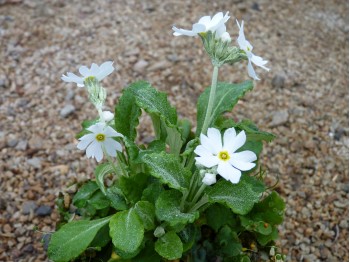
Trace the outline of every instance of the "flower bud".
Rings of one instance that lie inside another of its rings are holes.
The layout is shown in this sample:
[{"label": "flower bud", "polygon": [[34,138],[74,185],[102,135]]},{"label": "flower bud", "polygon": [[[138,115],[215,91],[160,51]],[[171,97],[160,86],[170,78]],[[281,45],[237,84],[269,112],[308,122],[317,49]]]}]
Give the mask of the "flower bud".
[{"label": "flower bud", "polygon": [[216,183],[216,174],[208,173],[206,173],[203,179],[202,180],[202,181],[204,184],[209,186],[215,183]]},{"label": "flower bud", "polygon": [[113,120],[114,116],[114,114],[112,112],[108,111],[103,111],[102,114],[102,116],[105,122],[109,122],[109,121]]}]

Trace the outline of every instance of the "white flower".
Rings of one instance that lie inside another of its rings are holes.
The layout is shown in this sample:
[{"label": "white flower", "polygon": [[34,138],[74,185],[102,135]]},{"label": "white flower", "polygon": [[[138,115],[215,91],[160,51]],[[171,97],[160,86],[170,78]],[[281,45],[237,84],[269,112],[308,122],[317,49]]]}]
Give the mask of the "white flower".
[{"label": "white flower", "polygon": [[80,66],[79,71],[82,76],[81,78],[73,73],[69,72],[68,71],[67,75],[62,75],[61,79],[66,82],[72,82],[76,83],[78,87],[84,87],[84,82],[87,78],[91,77],[96,78],[99,82],[114,71],[113,62],[111,61],[107,61],[105,62],[99,66],[93,62],[90,69],[89,68],[85,66]]},{"label": "white flower", "polygon": [[83,136],[79,139],[80,141],[77,146],[79,150],[86,150],[86,155],[88,158],[95,157],[98,163],[102,160],[104,152],[105,153],[113,157],[117,156],[116,155],[116,151],[122,151],[122,147],[120,143],[111,138],[114,137],[122,137],[123,135],[117,132],[112,128],[104,123],[99,122],[99,123],[93,125],[86,129],[92,133]]},{"label": "white flower", "polygon": [[258,160],[254,152],[246,150],[241,152],[235,153],[239,148],[243,146],[246,141],[246,135],[244,131],[241,131],[237,136],[234,128],[227,129],[224,134],[223,139],[219,130],[214,128],[209,128],[206,136],[202,133],[200,137],[201,145],[197,146],[194,152],[199,156],[194,159],[200,164],[208,168],[217,166],[217,172],[225,179],[234,183],[238,183],[241,176],[241,171],[246,171],[252,169],[256,165],[253,161]]},{"label": "white flower", "polygon": [[103,111],[102,114],[103,119],[105,122],[109,122],[110,121],[114,118],[114,114],[112,112],[108,111]]},{"label": "white flower", "polygon": [[173,35],[176,36],[184,35],[189,36],[196,36],[200,33],[211,31],[212,33],[216,32],[216,38],[220,38],[224,41],[230,41],[231,39],[229,35],[226,31],[226,27],[225,24],[231,16],[228,16],[228,11],[224,16],[222,12],[219,12],[211,18],[210,16],[205,16],[201,17],[199,21],[192,26],[192,30],[178,29],[177,27],[173,26],[172,28],[174,31]]},{"label": "white flower", "polygon": [[236,21],[239,28],[239,35],[237,39],[238,44],[240,48],[241,49],[246,53],[248,60],[248,72],[249,76],[256,80],[260,80],[260,79],[255,72],[253,68],[252,63],[268,71],[270,69],[264,66],[269,62],[258,56],[257,56],[252,53],[253,47],[246,39],[244,33],[244,22],[243,20],[241,26],[238,21],[237,19]]},{"label": "white flower", "polygon": [[215,183],[216,183],[216,174],[209,173],[205,173],[205,175],[202,180],[202,181],[204,184],[209,186]]}]

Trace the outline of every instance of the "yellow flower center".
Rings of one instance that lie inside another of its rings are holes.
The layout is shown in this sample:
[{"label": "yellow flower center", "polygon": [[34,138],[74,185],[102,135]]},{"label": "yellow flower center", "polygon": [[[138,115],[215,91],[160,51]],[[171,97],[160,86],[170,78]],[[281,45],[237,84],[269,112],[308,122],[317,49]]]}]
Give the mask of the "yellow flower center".
[{"label": "yellow flower center", "polygon": [[94,81],[95,79],[95,77],[93,76],[89,76],[85,78],[84,81]]},{"label": "yellow flower center", "polygon": [[251,48],[247,47],[247,51],[250,51],[250,49]]},{"label": "yellow flower center", "polygon": [[105,139],[105,135],[100,133],[101,134],[97,134],[96,136],[96,140],[99,142],[103,142]]},{"label": "yellow flower center", "polygon": [[222,151],[220,152],[219,152],[218,156],[220,160],[227,161],[230,159],[230,156],[228,152],[226,151]]}]

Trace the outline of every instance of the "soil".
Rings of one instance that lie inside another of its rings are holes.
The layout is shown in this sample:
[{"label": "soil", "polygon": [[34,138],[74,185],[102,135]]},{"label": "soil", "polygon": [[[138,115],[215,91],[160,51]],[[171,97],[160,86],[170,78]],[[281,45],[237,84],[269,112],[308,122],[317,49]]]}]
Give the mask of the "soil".
[{"label": "soil", "polygon": [[[287,202],[286,220],[280,228],[280,245],[290,261],[348,261],[349,231],[348,209],[349,176],[349,68],[348,64],[349,50],[348,2],[340,0],[318,1],[283,0],[279,1],[259,0],[177,1],[152,0],[148,1],[119,0],[73,1],[53,0],[49,1],[31,0],[0,0],[0,204],[0,261],[47,261],[41,238],[44,232],[54,231],[58,217],[54,202],[57,195],[70,181],[84,180],[92,175],[95,163],[76,148],[75,134],[80,131],[80,122],[97,117],[84,89],[60,81],[60,76],[68,71],[77,72],[78,66],[114,60],[117,70],[103,82],[109,93],[106,108],[112,111],[124,87],[136,80],[145,79],[161,90],[167,92],[170,100],[181,116],[194,121],[196,100],[205,87],[210,85],[212,67],[199,38],[173,37],[171,28],[173,24],[187,29],[202,16],[214,14],[219,11],[230,11],[231,18],[227,24],[227,30],[235,40],[238,33],[235,19],[244,19],[246,37],[254,46],[254,53],[269,60],[270,73],[256,69],[262,80],[255,82],[255,89],[239,102],[232,114],[235,120],[250,118],[263,130],[275,133],[278,137],[274,142],[265,145],[262,162],[268,171],[270,184],[279,177],[278,191]],[[245,62],[239,65],[221,67],[219,81],[236,82],[248,79]],[[145,116],[140,127],[141,139],[145,139],[151,130]]]}]

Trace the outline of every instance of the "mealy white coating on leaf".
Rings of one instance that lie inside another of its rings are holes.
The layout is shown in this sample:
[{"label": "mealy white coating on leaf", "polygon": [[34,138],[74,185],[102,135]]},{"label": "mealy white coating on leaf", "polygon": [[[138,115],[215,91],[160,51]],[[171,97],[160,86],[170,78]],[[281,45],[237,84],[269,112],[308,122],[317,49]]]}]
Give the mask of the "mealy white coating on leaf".
[{"label": "mealy white coating on leaf", "polygon": [[[86,156],[89,158],[95,158],[99,163],[103,158],[103,154],[106,153],[110,156],[116,157],[117,151],[122,151],[122,147],[120,143],[111,138],[114,137],[123,137],[123,135],[117,132],[111,127],[103,123],[99,122],[99,123],[93,125],[86,129],[91,132],[92,132],[81,137],[77,146],[78,149],[82,150],[86,150]],[[97,138],[98,134],[103,136],[103,141],[99,141]]]},{"label": "mealy white coating on leaf", "polygon": [[201,144],[197,146],[194,152],[199,156],[195,158],[196,162],[208,168],[217,166],[217,172],[225,179],[233,183],[238,183],[241,176],[241,171],[246,171],[254,168],[256,164],[252,162],[258,159],[254,152],[247,150],[240,152],[235,152],[245,144],[246,140],[246,135],[244,130],[237,134],[235,128],[229,128],[224,132],[223,139],[219,130],[215,128],[209,128],[207,132],[207,136],[202,133],[200,137]]},{"label": "mealy white coating on leaf", "polygon": [[253,47],[250,43],[250,42],[246,40],[244,32],[244,21],[242,21],[241,26],[238,21],[239,20],[236,20],[239,30],[239,35],[237,39],[237,42],[240,48],[241,49],[246,53],[248,60],[248,65],[247,67],[249,76],[256,80],[260,80],[260,79],[255,72],[254,67],[253,69],[252,63],[262,68],[267,71],[269,71],[269,68],[268,68],[264,65],[268,63],[268,61],[259,56],[257,56],[252,53]]},{"label": "mealy white coating on leaf", "polygon": [[92,64],[90,68],[90,69],[86,66],[80,66],[79,68],[79,72],[82,76],[81,78],[73,73],[69,72],[68,71],[67,75],[63,75],[62,74],[61,79],[66,82],[71,82],[76,83],[78,87],[84,87],[84,80],[89,77],[94,77],[99,81],[103,80],[106,77],[114,71],[113,62],[111,61],[107,61],[98,66],[97,64],[93,63]]}]

